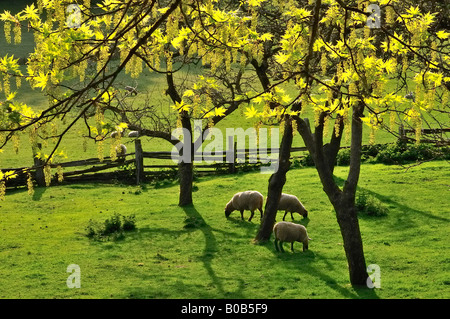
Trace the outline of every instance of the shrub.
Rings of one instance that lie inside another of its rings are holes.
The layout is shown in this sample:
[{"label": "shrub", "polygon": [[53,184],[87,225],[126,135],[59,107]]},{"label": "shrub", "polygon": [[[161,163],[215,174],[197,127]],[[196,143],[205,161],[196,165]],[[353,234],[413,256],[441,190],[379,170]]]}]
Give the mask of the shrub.
[{"label": "shrub", "polygon": [[355,203],[358,213],[364,214],[368,216],[378,216],[376,217],[386,216],[388,213],[388,208],[378,199],[365,191],[357,192],[356,197]]},{"label": "shrub", "polygon": [[298,164],[301,166],[315,166],[314,160],[313,159],[309,152],[306,155],[298,160]]},{"label": "shrub", "polygon": [[396,143],[388,144],[383,147],[380,147],[379,151],[375,158],[376,162],[387,164],[398,164],[408,162],[429,160],[438,159],[448,159],[450,155],[450,149],[447,147],[438,147],[431,144],[408,144],[401,142]]},{"label": "shrub", "polygon": [[336,157],[336,164],[341,166],[345,166],[350,164],[350,148],[346,148],[344,149],[340,149]]},{"label": "shrub", "polygon": [[116,213],[110,218],[105,220],[104,224],[103,233],[102,235],[106,235],[106,236],[113,233],[118,232],[121,230],[121,223],[120,214]]},{"label": "shrub", "polygon": [[86,231],[86,236],[89,238],[93,238],[99,240],[104,239],[108,239],[112,238],[114,240],[120,239],[124,236],[123,231],[131,231],[136,229],[135,215],[125,216],[115,213],[112,217],[107,219],[102,223],[90,219],[85,229]]},{"label": "shrub", "polygon": [[136,229],[136,226],[135,215],[131,215],[129,216],[123,216],[123,218],[122,229],[125,231],[131,231]]}]

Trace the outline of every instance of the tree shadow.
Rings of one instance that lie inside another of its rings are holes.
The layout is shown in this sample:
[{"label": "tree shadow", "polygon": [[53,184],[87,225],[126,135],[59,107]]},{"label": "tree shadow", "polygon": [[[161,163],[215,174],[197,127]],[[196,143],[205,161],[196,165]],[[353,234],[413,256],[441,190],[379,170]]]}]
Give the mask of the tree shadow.
[{"label": "tree shadow", "polygon": [[183,206],[182,208],[188,218],[195,220],[200,221],[199,225],[201,225],[195,229],[199,230],[204,234],[205,244],[202,256],[200,258],[214,286],[217,288],[221,295],[225,295],[225,292],[222,281],[216,274],[213,269],[212,264],[215,254],[218,250],[216,237],[214,235],[212,227],[208,225],[202,216],[197,210],[194,205]]},{"label": "tree shadow", "polygon": [[[275,250],[273,241],[268,240],[266,243],[262,244],[273,253],[274,257],[286,266],[286,271],[306,273],[320,279],[325,285],[339,293],[343,298],[356,299],[362,298],[371,299],[378,299],[378,297],[375,290],[367,287],[351,287],[350,284],[346,285],[342,285],[338,284],[333,274],[335,270],[333,266],[326,257],[323,256],[318,252],[311,248],[306,251],[301,251],[301,244],[297,243],[297,248],[294,243],[294,254],[290,250],[290,244],[289,249],[285,249],[284,253]],[[318,268],[316,264],[321,262],[327,266]],[[353,288],[353,292],[350,288]]]},{"label": "tree shadow", "polygon": [[[416,209],[406,205],[393,200],[389,197],[375,192],[369,189],[362,187],[358,186],[357,191],[363,191],[376,198],[385,204],[395,207],[403,212],[408,214],[403,215],[404,218],[410,213],[419,214],[423,217],[436,220],[440,222],[449,222],[450,219],[443,217],[434,215],[428,212]],[[345,182],[345,180],[341,178],[334,176],[335,180],[337,181],[338,185],[343,185]],[[370,216],[365,217],[362,215],[360,215],[359,218],[370,219],[377,219],[385,217],[383,216],[372,217]]]},{"label": "tree shadow", "polygon": [[35,186],[34,191],[32,198],[33,201],[40,201],[44,193],[46,192],[47,188],[48,187],[36,187]]}]

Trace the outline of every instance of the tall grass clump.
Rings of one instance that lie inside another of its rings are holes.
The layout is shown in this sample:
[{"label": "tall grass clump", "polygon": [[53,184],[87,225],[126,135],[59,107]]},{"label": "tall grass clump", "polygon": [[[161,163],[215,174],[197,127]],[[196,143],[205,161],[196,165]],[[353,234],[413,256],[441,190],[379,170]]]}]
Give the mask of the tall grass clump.
[{"label": "tall grass clump", "polygon": [[86,236],[89,238],[99,240],[114,240],[123,239],[125,231],[132,231],[136,229],[135,215],[123,216],[117,213],[115,213],[112,217],[108,218],[102,223],[91,219],[86,227]]}]

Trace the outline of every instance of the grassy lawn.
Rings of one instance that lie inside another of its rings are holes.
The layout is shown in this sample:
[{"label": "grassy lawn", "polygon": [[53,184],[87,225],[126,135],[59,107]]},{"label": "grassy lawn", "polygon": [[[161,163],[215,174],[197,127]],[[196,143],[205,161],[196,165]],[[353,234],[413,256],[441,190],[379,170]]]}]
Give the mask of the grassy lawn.
[{"label": "grassy lawn", "polygon": [[[433,161],[409,169],[379,164],[363,164],[359,187],[382,202],[390,211],[383,217],[360,216],[360,223],[367,265],[377,264],[381,272],[381,289],[354,289],[349,283],[347,264],[340,232],[332,207],[322,189],[316,170],[310,167],[290,170],[284,192],[297,195],[309,211],[309,219],[294,218],[307,227],[311,240],[308,252],[301,252],[301,244],[295,244],[295,253],[291,253],[287,245],[284,255],[275,251],[273,241],[260,245],[252,244],[261,219],[257,213],[251,222],[241,220],[237,211],[228,220],[224,215],[224,206],[235,192],[246,190],[258,190],[266,196],[269,176],[255,172],[196,179],[193,206],[183,208],[177,207],[179,187],[176,183],[147,184],[141,187],[117,184],[76,184],[37,189],[31,198],[25,190],[8,191],[5,201],[0,201],[0,298],[315,298],[450,298],[449,217],[450,166],[444,161]],[[135,214],[137,230],[127,233],[119,240],[95,240],[87,238],[86,229],[90,220],[103,222],[115,213],[126,216]],[[172,104],[164,92],[166,85],[164,77],[145,71],[133,85],[137,85],[140,92],[133,103],[143,105],[148,92],[160,112],[167,112]],[[61,149],[73,160],[97,157],[97,146],[91,140],[85,152],[80,134],[86,134],[84,123],[79,122],[63,139]],[[28,132],[20,135],[20,147],[16,155],[11,142],[0,156],[0,169],[33,165]],[[0,34],[0,58],[7,53],[25,59],[34,47],[32,34],[24,31],[22,45],[5,44],[4,36]],[[37,110],[47,107],[48,99],[40,90],[32,90],[24,80],[16,98]],[[226,128],[249,128],[254,124],[242,114],[247,104],[217,124],[224,134]],[[71,264],[79,265],[81,272],[81,289],[69,289],[65,283],[70,274],[65,270]],[[142,137],[144,151],[170,150],[173,146],[164,140]],[[16,13],[31,1],[17,0],[0,4],[0,13],[5,9]],[[376,143],[394,142],[393,136],[381,131],[376,134]],[[336,167],[336,179],[343,184],[348,167]],[[122,74],[117,81],[118,88],[132,83],[128,76]],[[176,75],[180,79],[200,73],[200,67]],[[293,146],[304,146],[298,133],[294,138]],[[369,129],[365,126],[363,144],[369,143]],[[124,139],[130,153],[135,151],[130,139]],[[314,123],[312,109],[302,115]],[[109,156],[110,145],[108,140],[104,145],[104,156]],[[50,140],[43,153],[49,153],[54,144]],[[442,121],[445,127],[449,120],[442,113]],[[388,86],[388,91],[396,87],[393,81]],[[331,124],[327,141],[331,136],[333,123]],[[64,128],[59,122],[59,132]]]},{"label": "grassy lawn", "polygon": [[[296,215],[296,221],[307,226],[311,239],[310,250],[302,253],[300,244],[294,245],[295,253],[291,253],[286,243],[286,254],[275,252],[272,241],[260,246],[251,243],[259,225],[259,215],[252,222],[241,221],[237,211],[226,220],[223,211],[224,205],[235,192],[240,190],[257,189],[266,195],[268,175],[253,173],[230,175],[219,178],[202,178],[196,181],[197,190],[194,194],[195,206],[184,208],[177,207],[178,186],[169,184],[164,187],[146,186],[142,188],[120,185],[84,184],[38,188],[31,199],[24,190],[7,193],[6,201],[0,203],[0,261],[0,298],[450,298],[449,237],[449,216],[448,199],[450,168],[446,162],[431,162],[406,170],[399,167],[376,164],[363,165],[360,186],[384,203],[390,209],[386,217],[361,217],[360,222],[367,264],[377,264],[381,271],[381,289],[353,289],[349,284],[347,266],[340,233],[333,211],[321,188],[316,171],[312,168],[290,170],[284,191],[298,195],[310,212],[308,220]],[[85,229],[90,219],[102,222],[115,212],[125,215],[135,214],[137,230],[126,234],[122,240],[97,241],[85,237]],[[66,269],[69,264],[79,264],[81,272],[81,289],[69,289],[66,285],[67,274]],[[336,178],[345,179],[347,167],[337,167]],[[194,227],[187,227],[187,221],[195,221]]]}]

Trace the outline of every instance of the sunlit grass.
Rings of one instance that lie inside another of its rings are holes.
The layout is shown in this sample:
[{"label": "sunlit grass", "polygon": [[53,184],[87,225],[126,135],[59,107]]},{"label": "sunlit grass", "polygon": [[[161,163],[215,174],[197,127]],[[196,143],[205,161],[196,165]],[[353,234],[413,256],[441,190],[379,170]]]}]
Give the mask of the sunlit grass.
[{"label": "sunlit grass", "polygon": [[[339,229],[332,208],[323,192],[315,170],[311,168],[290,170],[284,191],[298,196],[310,212],[309,219],[294,218],[306,226],[312,239],[309,252],[301,252],[301,245],[294,245],[295,253],[287,249],[285,254],[275,252],[272,241],[260,246],[252,243],[259,224],[259,215],[251,222],[240,220],[239,213],[234,213],[226,220],[223,207],[237,190],[256,189],[267,194],[268,175],[253,173],[230,175],[219,178],[202,178],[195,183],[198,189],[194,194],[194,206],[178,208],[178,186],[168,184],[164,187],[146,186],[142,188],[122,185],[80,184],[37,189],[31,199],[25,191],[8,192],[6,201],[0,203],[0,230],[2,240],[0,244],[1,273],[0,298],[7,298],[298,298],[449,298],[450,294],[448,283],[449,211],[444,195],[448,190],[449,166],[444,162],[431,162],[407,171],[397,166],[363,164],[360,187],[380,200],[390,211],[385,217],[361,217],[360,222],[367,264],[378,264],[381,270],[381,290],[355,289],[349,285],[347,266]],[[102,222],[116,212],[123,215],[136,214],[137,231],[126,233],[124,239],[117,241],[95,241],[85,237],[85,229],[90,219]],[[68,274],[65,269],[71,263],[81,267],[81,289],[70,289],[65,285]],[[338,179],[345,179],[347,167],[337,167],[335,172]],[[188,221],[198,221],[190,226]]]}]

